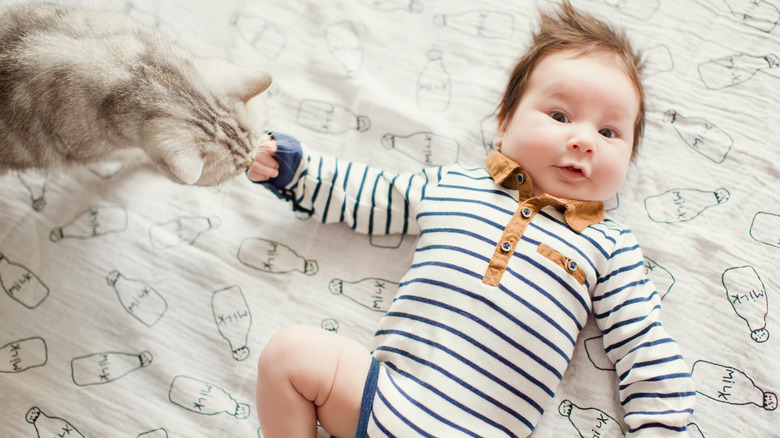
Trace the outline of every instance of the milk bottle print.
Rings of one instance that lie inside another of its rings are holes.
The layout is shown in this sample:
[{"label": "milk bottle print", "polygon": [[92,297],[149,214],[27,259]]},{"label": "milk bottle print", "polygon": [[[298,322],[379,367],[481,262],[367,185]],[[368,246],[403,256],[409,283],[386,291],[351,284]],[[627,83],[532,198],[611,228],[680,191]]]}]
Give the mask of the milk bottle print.
[{"label": "milk bottle print", "polygon": [[558,409],[561,416],[567,417],[578,433],[580,437],[584,438],[597,437],[602,438],[623,437],[625,435],[619,422],[599,409],[593,408],[581,408],[575,405],[570,400],[565,400],[561,402]]},{"label": "milk bottle print", "polygon": [[646,257],[644,257],[644,263],[645,275],[651,280],[656,287],[657,291],[661,294],[661,299],[663,300],[672,288],[675,282],[675,280],[671,273],[663,267],[659,265],[654,261]]},{"label": "milk bottle print", "polygon": [[382,143],[385,148],[390,149],[394,149],[422,164],[428,166],[439,166],[458,161],[459,146],[458,142],[452,139],[429,132],[418,132],[405,136],[386,134],[382,139]]},{"label": "milk bottle print", "polygon": [[85,438],[82,434],[66,420],[56,417],[49,417],[37,407],[33,407],[26,413],[26,421],[34,426],[37,433],[38,438],[59,438],[63,437],[74,438]]},{"label": "milk bottle print", "polygon": [[140,22],[148,26],[156,29],[164,34],[173,41],[177,41],[179,38],[178,32],[168,23],[161,20],[159,16],[153,12],[140,9],[132,3],[128,2],[126,5],[124,12],[135,20]]},{"label": "milk bottle print", "polygon": [[72,359],[71,363],[72,377],[74,383],[79,386],[85,386],[102,384],[114,381],[142,368],[148,367],[152,361],[152,355],[149,351],[144,351],[139,354],[109,352],[97,353]]},{"label": "milk bottle print", "polygon": [[773,54],[759,55],[738,54],[730,56],[724,57],[700,64],[698,68],[700,77],[705,86],[710,89],[717,90],[734,86],[746,82],[755,76],[759,71],[777,68],[780,64],[780,60],[777,55]]},{"label": "milk bottle print", "polygon": [[138,435],[136,438],[168,438],[167,431],[164,429],[156,429]]},{"label": "milk bottle print", "polygon": [[686,222],[695,218],[707,209],[725,202],[729,199],[730,193],[725,189],[722,188],[715,191],[708,191],[693,189],[678,189],[670,190],[660,195],[648,197],[645,201],[645,208],[651,220],[661,223],[667,223]]},{"label": "milk bottle print", "polygon": [[222,389],[210,383],[186,376],[176,376],[173,381],[169,393],[169,400],[173,403],[192,412],[204,415],[216,415],[222,413],[226,413],[239,419],[245,419],[249,416],[250,410],[249,405],[237,402],[226,392]]},{"label": "milk bottle print", "polygon": [[725,132],[707,120],[699,118],[687,118],[682,116],[674,110],[670,110],[665,113],[664,118],[665,122],[669,123],[676,131],[681,139],[692,149],[711,160],[717,163],[722,163],[731,149],[734,143],[733,139]]},{"label": "milk bottle print", "polygon": [[438,14],[434,16],[433,21],[435,26],[449,28],[475,37],[493,39],[510,38],[514,31],[514,18],[511,14],[502,12],[480,10],[452,15]]},{"label": "milk bottle print", "polygon": [[726,3],[732,15],[738,20],[746,25],[767,33],[771,32],[780,21],[780,10],[772,4],[764,0],[727,0]]},{"label": "milk bottle print", "polygon": [[55,228],[51,231],[50,238],[53,242],[59,242],[65,238],[84,239],[89,239],[102,236],[107,234],[120,232],[126,230],[128,222],[127,213],[123,207],[114,205],[107,205],[92,207],[84,212],[67,224],[60,227]]},{"label": "milk bottle print", "polygon": [[191,245],[204,233],[218,227],[222,223],[218,217],[181,217],[171,221],[153,225],[150,229],[149,234],[152,245],[157,248],[169,248],[184,244]]},{"label": "milk bottle print", "polygon": [[745,373],[735,368],[700,360],[694,363],[691,373],[694,380],[697,393],[716,401],[733,405],[754,405],[770,411],[777,409],[777,397],[775,393],[762,390]]},{"label": "milk bottle print", "polygon": [[212,306],[214,318],[218,328],[219,332],[229,343],[233,358],[237,361],[245,360],[249,355],[250,352],[247,346],[247,338],[251,324],[251,314],[241,289],[237,286],[233,286],[228,288],[216,291],[212,297]]},{"label": "milk bottle print", "polygon": [[387,312],[397,291],[398,283],[376,278],[367,278],[353,282],[349,282],[339,279],[332,280],[329,285],[329,290],[336,295],[343,295],[349,298],[353,301],[369,309],[380,312]]},{"label": "milk bottle print", "polygon": [[432,50],[428,52],[428,61],[418,79],[417,86],[417,95],[418,107],[423,110],[440,111],[444,111],[448,109],[451,97],[451,82],[450,77],[444,68],[443,61],[443,54],[437,50]]},{"label": "milk bottle print", "polygon": [[280,243],[260,238],[248,238],[243,240],[239,248],[238,258],[240,262],[252,268],[269,273],[287,273],[296,271],[309,275],[315,275],[318,271],[318,263],[313,260],[307,260],[285,245]]},{"label": "milk bottle print", "polygon": [[763,212],[759,212],[754,216],[750,231],[750,236],[755,240],[762,243],[779,248],[780,248],[780,215]]},{"label": "milk bottle print", "polygon": [[272,22],[260,17],[238,13],[234,16],[232,22],[242,39],[259,53],[265,57],[272,60],[277,58],[284,49],[286,45],[286,37]]},{"label": "milk bottle print", "polygon": [[315,131],[327,134],[342,134],[351,130],[356,130],[360,132],[367,131],[371,125],[369,118],[365,116],[359,116],[343,106],[327,102],[312,100],[305,100],[300,104],[296,120],[299,125]]},{"label": "milk bottle print", "polygon": [[334,58],[342,65],[346,72],[346,76],[350,78],[355,77],[362,66],[363,58],[363,49],[358,35],[352,22],[345,21],[331,25],[326,28],[326,38],[329,50]]},{"label": "milk bottle print", "polygon": [[633,18],[644,20],[649,19],[657,10],[660,6],[660,0],[604,0],[605,3],[622,13]]},{"label": "milk bottle print", "polygon": [[413,13],[417,13],[421,12],[423,8],[421,0],[359,0],[364,4],[375,9],[386,12],[400,11],[404,11]]},{"label": "milk bottle print", "polygon": [[113,287],[121,304],[125,310],[145,325],[150,327],[157,323],[167,309],[167,302],[160,294],[147,284],[141,281],[127,278],[117,271],[112,271],[107,277],[107,282],[109,286]]},{"label": "milk bottle print", "polygon": [[19,264],[11,262],[0,252],[0,284],[7,294],[12,298],[29,309],[33,309],[39,306],[47,297],[49,293],[49,289],[35,274],[25,267]]},{"label": "milk bottle print", "polygon": [[770,336],[766,328],[766,318],[768,310],[768,301],[767,294],[764,284],[755,269],[751,266],[729,268],[722,274],[722,281],[726,291],[727,297],[737,315],[746,322],[751,333],[751,338],[755,341],[761,343],[766,342]]},{"label": "milk bottle print", "polygon": [[645,75],[649,77],[656,74],[673,71],[674,67],[674,61],[670,49],[665,45],[662,44],[651,47],[646,50],[644,55],[646,64],[645,71]]},{"label": "milk bottle print", "polygon": [[20,181],[30,194],[32,206],[35,211],[42,211],[46,205],[45,191],[48,178],[45,173],[38,171],[26,171],[24,172],[19,172],[18,177]]},{"label": "milk bottle print", "polygon": [[0,348],[0,373],[17,373],[25,371],[29,369],[45,365],[48,359],[46,343],[41,337],[32,337],[15,341],[7,344]]}]

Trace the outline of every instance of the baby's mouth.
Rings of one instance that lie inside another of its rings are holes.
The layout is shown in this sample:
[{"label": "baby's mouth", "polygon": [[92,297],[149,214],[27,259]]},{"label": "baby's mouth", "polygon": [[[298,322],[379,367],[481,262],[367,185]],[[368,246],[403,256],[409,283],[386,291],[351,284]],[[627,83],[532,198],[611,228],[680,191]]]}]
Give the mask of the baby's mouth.
[{"label": "baby's mouth", "polygon": [[572,165],[567,166],[558,166],[558,168],[565,176],[574,179],[588,178],[584,170],[576,166]]}]

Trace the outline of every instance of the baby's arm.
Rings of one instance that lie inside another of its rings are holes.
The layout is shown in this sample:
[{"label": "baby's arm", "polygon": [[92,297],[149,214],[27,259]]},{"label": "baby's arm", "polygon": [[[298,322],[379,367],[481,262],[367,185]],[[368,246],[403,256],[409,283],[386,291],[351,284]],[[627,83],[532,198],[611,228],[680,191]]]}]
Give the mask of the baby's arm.
[{"label": "baby's arm", "polygon": [[682,358],[679,347],[662,326],[659,319],[661,304],[660,296],[645,274],[642,253],[632,233],[626,229],[621,235],[612,253],[609,267],[603,272],[593,296],[593,308],[596,320],[604,335],[604,345],[608,356],[615,363],[617,374],[620,379],[619,396],[625,412],[625,420],[629,428],[627,437],[672,437],[687,436],[686,428],[695,403],[695,392],[690,370]]},{"label": "baby's arm", "polygon": [[290,201],[294,210],[310,214],[324,223],[345,223],[356,231],[369,234],[389,234],[396,233],[415,234],[420,231],[415,219],[417,206],[428,189],[437,183],[446,172],[446,168],[432,167],[413,173],[393,173],[369,166],[332,157],[319,155],[308,149],[295,139],[283,134],[273,133],[275,144],[270,143],[260,151],[247,173],[249,178],[264,185],[280,198]]}]

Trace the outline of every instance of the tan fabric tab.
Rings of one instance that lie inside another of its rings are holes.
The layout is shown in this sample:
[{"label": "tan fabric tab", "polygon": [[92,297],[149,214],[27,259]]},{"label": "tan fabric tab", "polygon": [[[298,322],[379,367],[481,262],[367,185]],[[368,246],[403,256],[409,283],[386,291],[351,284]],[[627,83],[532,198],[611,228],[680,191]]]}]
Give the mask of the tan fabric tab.
[{"label": "tan fabric tab", "polygon": [[537,250],[538,253],[559,266],[577,280],[580,285],[584,284],[586,280],[586,276],[583,270],[574,264],[575,269],[572,271],[572,261],[561,254],[552,248],[542,243],[539,246]]},{"label": "tan fabric tab", "polygon": [[[498,242],[493,255],[486,271],[483,277],[483,284],[494,286],[498,285],[505,271],[519,241],[528,225],[537,211],[527,203],[521,203],[507,226]],[[523,208],[531,208],[531,215],[527,218],[523,216]],[[509,248],[503,248],[504,243],[509,244]]]}]

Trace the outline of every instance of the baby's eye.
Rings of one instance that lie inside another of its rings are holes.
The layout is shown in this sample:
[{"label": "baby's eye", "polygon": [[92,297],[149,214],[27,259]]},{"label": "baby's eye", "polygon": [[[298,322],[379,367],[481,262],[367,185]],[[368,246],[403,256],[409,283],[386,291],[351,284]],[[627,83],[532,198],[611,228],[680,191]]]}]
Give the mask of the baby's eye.
[{"label": "baby's eye", "polygon": [[550,114],[551,118],[560,123],[567,123],[569,122],[568,118],[564,113],[558,112],[554,112]]},{"label": "baby's eye", "polygon": [[617,133],[614,130],[606,128],[604,128],[599,131],[599,134],[609,139],[617,137]]}]

